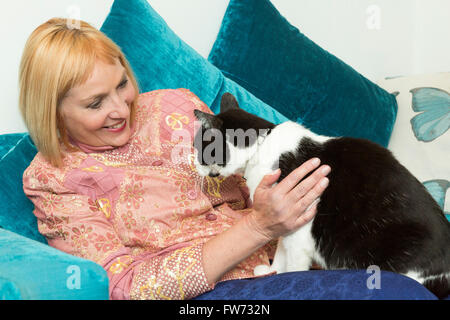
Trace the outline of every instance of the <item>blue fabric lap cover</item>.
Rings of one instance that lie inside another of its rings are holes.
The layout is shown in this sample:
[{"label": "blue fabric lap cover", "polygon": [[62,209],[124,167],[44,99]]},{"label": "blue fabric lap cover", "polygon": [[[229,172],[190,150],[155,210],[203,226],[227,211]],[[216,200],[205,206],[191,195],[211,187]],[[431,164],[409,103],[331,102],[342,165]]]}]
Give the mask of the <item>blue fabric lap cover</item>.
[{"label": "blue fabric lap cover", "polygon": [[288,119],[234,82],[224,77],[221,71],[205,59],[176,35],[153,9],[146,0],[115,0],[109,14],[100,29],[122,49],[136,76],[141,92],[146,92],[159,89],[167,89],[186,88],[190,90],[211,108],[213,112],[218,113],[220,108],[220,102],[222,94],[228,91],[236,96],[242,108],[249,112],[256,114],[274,123],[280,123]]},{"label": "blue fabric lap cover", "polygon": [[342,61],[318,46],[287,21],[268,0],[230,0],[217,39],[207,59],[220,69],[226,77],[232,79],[285,116],[304,125],[316,133],[331,136],[347,136],[367,138],[382,145],[387,146],[396,117],[397,107],[395,97],[364,77]]},{"label": "blue fabric lap cover", "polygon": [[34,206],[24,193],[22,179],[23,173],[37,153],[36,149],[28,134],[22,134],[20,135],[3,135],[1,140],[4,146],[13,140],[16,142],[3,156],[0,161],[0,204],[0,227],[14,232],[29,238],[43,243],[47,243],[46,239],[39,233],[37,226],[37,220],[33,213]]},{"label": "blue fabric lap cover", "polygon": [[375,284],[368,278],[372,275],[365,270],[322,270],[318,271],[292,272],[254,279],[234,280],[221,282],[216,285],[215,289],[196,298],[196,300],[217,300],[226,299],[251,300],[356,300],[437,300],[435,296],[417,281],[402,275],[386,271],[380,271],[379,287],[369,288],[367,283]]}]

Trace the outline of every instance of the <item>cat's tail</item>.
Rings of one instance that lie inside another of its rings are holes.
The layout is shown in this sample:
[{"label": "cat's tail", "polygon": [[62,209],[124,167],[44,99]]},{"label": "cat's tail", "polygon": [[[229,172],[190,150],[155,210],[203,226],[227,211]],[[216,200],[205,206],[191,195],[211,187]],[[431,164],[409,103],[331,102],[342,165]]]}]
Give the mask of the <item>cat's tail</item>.
[{"label": "cat's tail", "polygon": [[450,273],[448,273],[443,275],[426,279],[423,283],[424,286],[435,295],[440,299],[446,298],[446,297],[450,296]]}]

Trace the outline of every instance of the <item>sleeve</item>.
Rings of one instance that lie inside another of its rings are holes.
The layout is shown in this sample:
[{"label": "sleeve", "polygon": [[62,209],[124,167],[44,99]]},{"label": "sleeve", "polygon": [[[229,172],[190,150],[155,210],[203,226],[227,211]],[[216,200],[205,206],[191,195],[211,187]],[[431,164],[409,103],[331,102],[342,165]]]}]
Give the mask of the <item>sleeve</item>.
[{"label": "sleeve", "polygon": [[134,248],[123,245],[121,238],[116,232],[113,225],[102,212],[96,202],[87,196],[74,193],[64,187],[57,175],[50,170],[40,165],[27,168],[23,178],[24,192],[35,206],[34,213],[37,217],[39,230],[48,240],[49,245],[70,254],[94,261],[102,266],[107,272],[109,280],[109,289],[110,299],[189,299],[214,288],[208,284],[203,268],[202,255],[202,244],[170,249],[154,254],[133,254]]}]

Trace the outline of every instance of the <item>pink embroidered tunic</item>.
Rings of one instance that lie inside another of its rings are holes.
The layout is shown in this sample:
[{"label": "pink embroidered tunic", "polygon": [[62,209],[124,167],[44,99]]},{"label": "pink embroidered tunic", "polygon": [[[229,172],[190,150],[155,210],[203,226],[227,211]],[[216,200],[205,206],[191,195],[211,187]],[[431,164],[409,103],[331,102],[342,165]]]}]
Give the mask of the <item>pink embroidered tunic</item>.
[{"label": "pink embroidered tunic", "polygon": [[[249,212],[248,195],[244,180],[238,176],[210,178],[200,178],[193,164],[194,109],[212,113],[209,108],[192,93],[185,89],[152,91],[139,96],[135,122],[129,142],[120,148],[92,148],[72,142],[80,151],[70,151],[63,145],[64,162],[62,168],[55,168],[38,153],[23,175],[24,191],[34,204],[39,230],[48,240],[49,245],[70,254],[92,260],[104,267],[108,274],[111,299],[188,299],[213,289],[215,284],[207,283],[202,264],[202,246],[207,240],[224,231]],[[221,281],[226,280],[253,277],[253,267],[260,264],[269,264],[269,258],[273,253],[273,247],[266,245],[224,275]]]}]

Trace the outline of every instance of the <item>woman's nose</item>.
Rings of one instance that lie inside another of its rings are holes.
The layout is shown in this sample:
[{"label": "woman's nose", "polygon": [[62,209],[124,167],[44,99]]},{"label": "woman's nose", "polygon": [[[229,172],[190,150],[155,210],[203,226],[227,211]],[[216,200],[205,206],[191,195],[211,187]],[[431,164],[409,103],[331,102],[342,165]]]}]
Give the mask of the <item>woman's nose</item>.
[{"label": "woman's nose", "polygon": [[128,104],[117,95],[112,101],[112,106],[111,111],[109,115],[112,118],[124,118],[128,117],[129,113],[129,108]]}]

